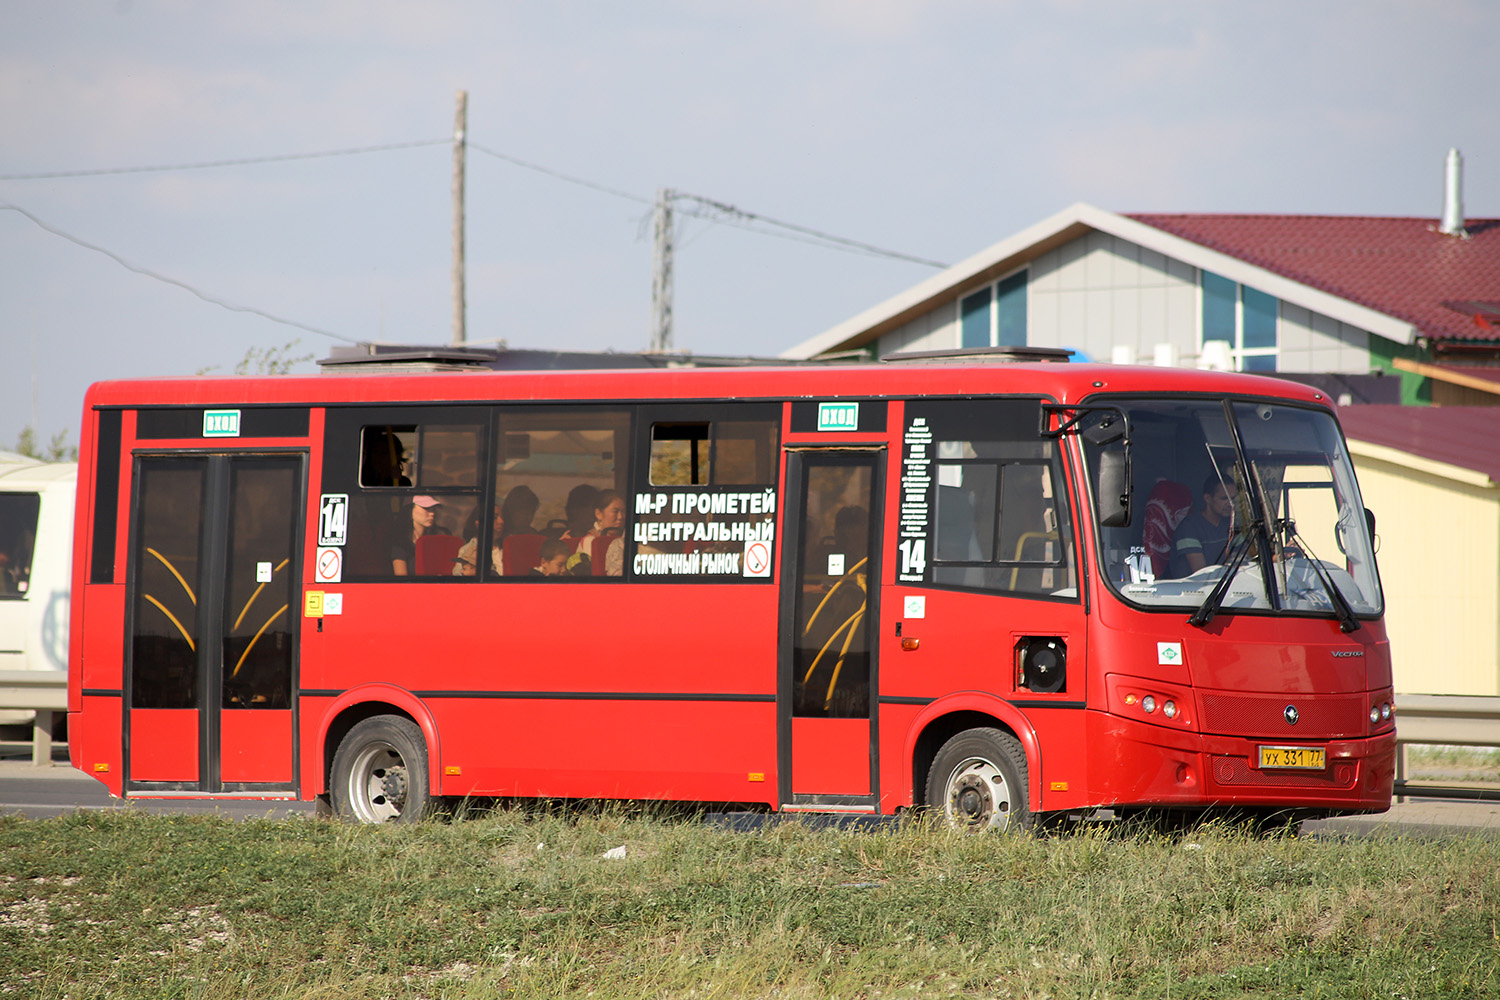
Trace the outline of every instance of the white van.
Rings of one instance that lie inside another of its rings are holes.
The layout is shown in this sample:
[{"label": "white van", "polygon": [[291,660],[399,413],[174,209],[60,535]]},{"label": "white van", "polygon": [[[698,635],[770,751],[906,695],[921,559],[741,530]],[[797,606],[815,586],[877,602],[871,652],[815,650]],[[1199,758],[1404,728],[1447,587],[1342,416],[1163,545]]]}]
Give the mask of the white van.
[{"label": "white van", "polygon": [[[0,670],[43,670],[67,672],[71,562],[77,463],[49,463],[0,450]],[[27,723],[34,717],[32,711],[0,710],[0,725]]]}]

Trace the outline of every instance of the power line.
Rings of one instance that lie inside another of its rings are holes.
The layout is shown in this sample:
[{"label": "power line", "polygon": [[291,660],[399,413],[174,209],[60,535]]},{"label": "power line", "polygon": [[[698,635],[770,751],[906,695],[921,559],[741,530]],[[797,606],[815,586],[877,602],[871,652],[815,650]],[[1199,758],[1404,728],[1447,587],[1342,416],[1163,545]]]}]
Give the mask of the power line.
[{"label": "power line", "polygon": [[347,156],[436,145],[447,145],[452,140],[444,139],[416,141],[302,153],[161,165],[105,168],[20,174],[0,174],[0,181],[12,181],[71,178],[158,172],[168,172]]},{"label": "power line", "polygon": [[[841,249],[866,255],[900,260],[942,269],[949,265],[932,260],[882,248],[744,210],[712,199],[681,192],[673,192],[674,200],[688,199],[698,203],[699,209],[677,210],[683,215],[732,226],[760,234],[815,245]],[[623,190],[568,174],[494,150],[470,141],[469,147],[513,165],[544,174],[560,180],[644,205],[655,205],[653,200]],[[751,223],[774,226],[799,234],[802,239],[754,227]]]},{"label": "power line", "polygon": [[[941,269],[948,265],[925,258],[886,249],[749,211],[702,196],[676,192],[675,198],[697,202],[698,209],[681,209],[679,214],[796,242],[908,262]],[[16,181],[77,178],[181,171],[327,158],[450,144],[452,139],[443,138],[299,153],[170,164],[11,174],[0,174],[0,181]],[[653,205],[654,200],[615,187],[573,175],[469,141],[467,146],[496,159],[575,185],[648,206]],[[759,228],[756,223],[788,231],[784,233]]]},{"label": "power line", "polygon": [[580,186],[645,205],[654,205],[653,200],[606,185],[574,176],[488,148],[469,140],[468,147],[519,167],[537,172]]},{"label": "power line", "polygon": [[[706,211],[702,213],[683,212],[690,215],[721,221],[735,219],[775,226],[848,249],[859,251],[868,255],[886,257],[943,269],[950,265],[927,259],[886,249],[747,211],[715,200],[684,192],[675,192],[675,198],[695,201]],[[722,218],[712,213],[721,213],[729,219]]]},{"label": "power line", "polygon": [[133,263],[109,250],[76,237],[45,222],[26,210],[14,204],[0,203],[0,209],[17,212],[45,231],[89,250],[102,254],[128,270],[180,288],[208,303],[231,311],[251,314],[284,325],[349,343],[359,343],[356,339],[275,315],[256,308],[228,302],[206,293],[184,282]]}]

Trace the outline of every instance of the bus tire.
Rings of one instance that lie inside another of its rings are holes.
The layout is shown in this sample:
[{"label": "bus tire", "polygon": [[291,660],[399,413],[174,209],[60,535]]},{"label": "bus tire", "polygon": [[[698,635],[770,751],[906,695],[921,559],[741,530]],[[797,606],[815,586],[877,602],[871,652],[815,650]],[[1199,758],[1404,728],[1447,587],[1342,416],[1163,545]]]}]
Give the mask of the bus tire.
[{"label": "bus tire", "polygon": [[422,732],[414,722],[401,716],[383,715],[365,719],[354,726],[339,744],[333,761],[330,785],[333,812],[338,818],[370,824],[418,822],[430,812],[433,803],[429,785],[428,752]]},{"label": "bus tire", "polygon": [[926,801],[940,816],[947,827],[968,832],[1030,831],[1035,827],[1035,818],[1029,806],[1028,769],[1024,751],[1017,737],[999,729],[986,727],[963,731],[950,738],[939,750],[928,773]]}]

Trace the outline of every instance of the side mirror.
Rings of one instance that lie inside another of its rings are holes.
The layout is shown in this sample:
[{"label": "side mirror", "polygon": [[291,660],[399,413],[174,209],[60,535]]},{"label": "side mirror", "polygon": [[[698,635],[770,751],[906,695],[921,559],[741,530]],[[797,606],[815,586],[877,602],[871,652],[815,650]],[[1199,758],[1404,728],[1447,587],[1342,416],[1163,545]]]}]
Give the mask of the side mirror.
[{"label": "side mirror", "polygon": [[1125,450],[1100,452],[1099,459],[1097,500],[1099,523],[1107,527],[1122,527],[1130,525],[1130,501],[1128,468]]},{"label": "side mirror", "polygon": [[1367,508],[1363,508],[1368,534],[1373,544],[1376,533],[1376,519],[1373,511]]}]

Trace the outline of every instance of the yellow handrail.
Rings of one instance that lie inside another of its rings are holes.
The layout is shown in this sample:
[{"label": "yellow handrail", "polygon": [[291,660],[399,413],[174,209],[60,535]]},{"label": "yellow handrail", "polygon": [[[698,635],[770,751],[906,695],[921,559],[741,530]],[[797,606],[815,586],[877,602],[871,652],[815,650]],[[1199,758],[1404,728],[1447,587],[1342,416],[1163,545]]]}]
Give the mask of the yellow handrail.
[{"label": "yellow handrail", "polygon": [[142,594],[145,599],[162,611],[188,643],[191,651],[196,651],[195,643],[181,623],[160,601],[148,594]]},{"label": "yellow handrail", "polygon": [[[262,582],[252,594],[247,601],[238,618],[237,618],[231,631],[237,630],[247,614],[249,609],[265,587],[266,583]],[[278,572],[288,564],[290,560],[289,557],[275,567],[272,573],[273,579],[276,572]]]},{"label": "yellow handrail", "polygon": [[825,698],[824,711],[830,710],[832,697],[851,644],[857,622],[864,617],[864,607],[846,622],[847,631],[844,643],[833,671]]},{"label": "yellow handrail", "polygon": [[289,605],[284,605],[273,614],[260,628],[242,653],[230,676],[235,678],[249,653],[266,629],[279,617],[288,610]]},{"label": "yellow handrail", "polygon": [[[1049,532],[1025,532],[1020,535],[1017,540],[1015,555],[1015,561],[1020,562],[1024,547],[1027,541],[1039,538],[1050,541],[1055,541],[1059,539],[1059,533],[1055,531]],[[1013,567],[1009,590],[1015,590],[1018,581],[1019,567]]]},{"label": "yellow handrail", "polygon": [[804,635],[808,634],[821,611],[831,597],[844,582],[856,574],[857,570],[868,562],[868,557],[864,557],[848,570],[840,580],[831,587],[809,619],[804,629]]},{"label": "yellow handrail", "polygon": [[161,562],[177,579],[193,604],[196,606],[196,597],[192,589],[182,575],[178,571],[173,564],[153,548],[147,547],[146,551]]}]

